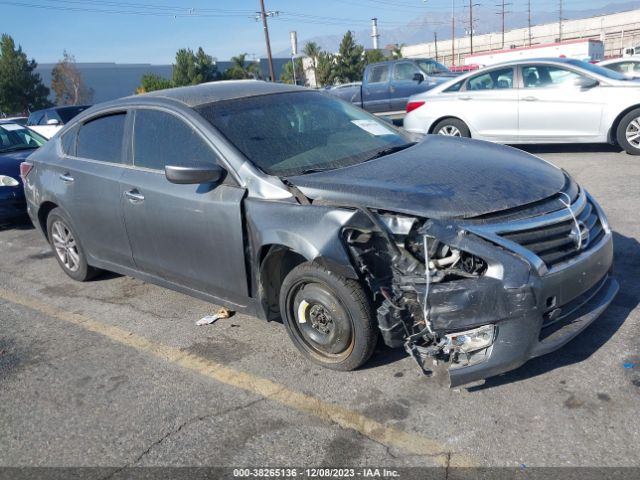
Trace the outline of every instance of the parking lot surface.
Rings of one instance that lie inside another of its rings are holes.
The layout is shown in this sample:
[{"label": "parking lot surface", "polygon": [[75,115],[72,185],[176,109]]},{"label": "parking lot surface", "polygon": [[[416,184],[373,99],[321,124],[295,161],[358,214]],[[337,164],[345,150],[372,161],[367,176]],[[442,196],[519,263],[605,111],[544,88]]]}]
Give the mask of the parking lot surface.
[{"label": "parking lot surface", "polygon": [[525,149],[566,169],[601,203],[615,232],[616,274],[622,290],[603,316],[563,349],[532,361],[514,371],[466,388],[449,389],[421,376],[414,362],[401,351],[381,347],[365,367],[352,373],[335,372],[310,364],[300,356],[281,325],[238,314],[209,326],[194,326],[198,319],[217,310],[216,306],[131,278],[108,274],[84,285],[69,279],[59,268],[43,237],[27,225],[9,225],[0,232],[0,466],[105,466],[125,469],[136,466],[406,466],[480,465],[485,466],[640,466],[640,341],[640,244],[640,159],[605,146],[538,146]]}]

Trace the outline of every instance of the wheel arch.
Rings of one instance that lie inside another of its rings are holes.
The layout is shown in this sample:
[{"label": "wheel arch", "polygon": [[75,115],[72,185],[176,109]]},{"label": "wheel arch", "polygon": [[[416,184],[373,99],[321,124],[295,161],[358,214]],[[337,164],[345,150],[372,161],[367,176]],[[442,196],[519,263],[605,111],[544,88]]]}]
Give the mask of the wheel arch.
[{"label": "wheel arch", "polygon": [[636,109],[640,109],[640,103],[628,107],[624,110],[619,113],[614,120],[611,125],[607,136],[608,142],[613,144],[617,144],[617,130],[620,123],[623,117],[632,111]]},{"label": "wheel arch", "polygon": [[454,115],[443,115],[432,122],[427,133],[432,135],[437,125],[442,121],[448,119],[454,119],[459,121],[465,124],[469,130],[470,131],[472,130],[471,129],[468,123],[463,119],[458,116]]},{"label": "wheel arch", "polygon": [[47,229],[47,221],[49,214],[56,208],[60,208],[57,204],[52,201],[44,201],[39,207],[37,213],[37,217],[39,226],[45,237],[47,241],[49,241],[49,237]]}]

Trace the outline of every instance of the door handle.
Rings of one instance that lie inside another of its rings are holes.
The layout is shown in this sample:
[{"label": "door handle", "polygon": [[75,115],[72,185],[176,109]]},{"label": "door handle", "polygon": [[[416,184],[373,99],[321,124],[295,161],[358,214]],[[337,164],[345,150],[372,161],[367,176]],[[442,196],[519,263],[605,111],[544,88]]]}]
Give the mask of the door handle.
[{"label": "door handle", "polygon": [[535,97],[531,96],[526,96],[528,97],[523,97],[522,100],[529,102],[535,101],[539,100]]},{"label": "door handle", "polygon": [[59,177],[63,182],[68,183],[72,183],[74,182],[74,178],[70,176],[70,175],[68,172],[60,175],[59,176]]},{"label": "door handle", "polygon": [[468,96],[463,96],[459,97],[459,99],[464,101],[468,101],[472,99],[472,97]]},{"label": "door handle", "polygon": [[394,93],[396,90],[394,86],[390,86],[390,88],[389,88],[391,93]]},{"label": "door handle", "polygon": [[125,195],[130,202],[135,203],[144,201],[145,197],[136,189],[135,189],[125,192]]}]

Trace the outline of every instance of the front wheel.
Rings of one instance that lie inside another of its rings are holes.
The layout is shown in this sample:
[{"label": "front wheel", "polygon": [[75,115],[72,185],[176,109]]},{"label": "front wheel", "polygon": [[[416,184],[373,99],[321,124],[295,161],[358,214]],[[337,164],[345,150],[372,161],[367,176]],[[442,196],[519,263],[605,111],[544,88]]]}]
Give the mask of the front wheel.
[{"label": "front wheel", "polygon": [[304,356],[321,365],[331,369],[347,371],[358,368],[370,358],[376,346],[378,332],[372,316],[369,300],[363,288],[357,281],[341,277],[314,263],[304,263],[294,268],[285,278],[280,292],[280,306],[283,320],[290,338]]},{"label": "front wheel", "polygon": [[468,138],[471,137],[470,131],[467,125],[462,121],[456,118],[448,118],[443,120],[442,120],[434,127],[433,132],[434,134],[447,136],[466,137]]},{"label": "front wheel", "polygon": [[635,109],[623,117],[620,122],[617,129],[616,136],[618,144],[629,154],[634,155],[640,155],[640,109]]}]

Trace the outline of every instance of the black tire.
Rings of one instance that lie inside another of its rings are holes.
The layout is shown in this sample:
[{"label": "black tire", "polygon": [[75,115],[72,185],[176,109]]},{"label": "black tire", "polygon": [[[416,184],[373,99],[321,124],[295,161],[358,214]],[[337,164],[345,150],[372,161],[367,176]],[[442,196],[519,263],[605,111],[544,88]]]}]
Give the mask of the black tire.
[{"label": "black tire", "polygon": [[[629,155],[640,155],[640,136],[636,137],[635,134],[640,135],[640,108],[636,108],[624,116],[618,125],[616,132],[616,139],[620,147],[624,149]],[[628,134],[635,135],[630,142]]]},{"label": "black tire", "polygon": [[[373,318],[369,299],[359,282],[338,276],[317,264],[308,262],[297,266],[286,277],[282,285],[280,296],[280,305],[283,321],[290,337],[295,345],[305,357],[325,367],[336,370],[348,371],[353,370],[364,364],[374,352],[377,342],[378,330]],[[298,317],[303,313],[303,321]]]},{"label": "black tire", "polygon": [[[471,134],[469,129],[467,125],[462,121],[456,118],[446,118],[437,123],[432,132],[434,134],[453,136],[465,137],[470,138]],[[440,133],[448,130],[452,132],[454,128],[460,134],[446,133]]]},{"label": "black tire", "polygon": [[[60,208],[55,208],[49,214],[47,218],[47,233],[49,241],[55,257],[60,266],[67,275],[75,280],[82,282],[90,280],[100,273],[100,270],[88,265],[85,254],[78,237],[68,218]],[[65,243],[64,248],[61,243]]]}]

